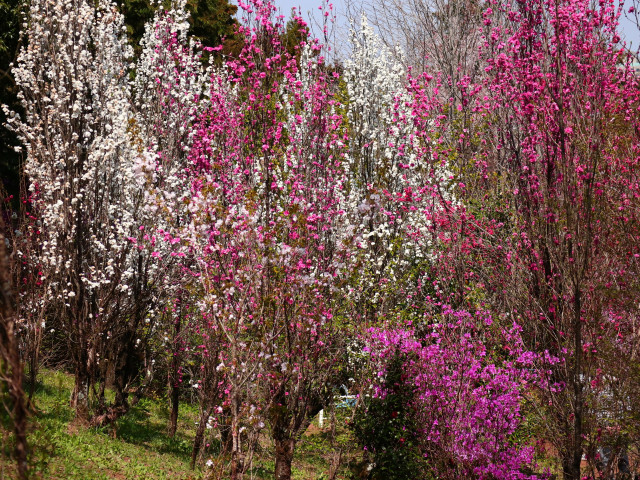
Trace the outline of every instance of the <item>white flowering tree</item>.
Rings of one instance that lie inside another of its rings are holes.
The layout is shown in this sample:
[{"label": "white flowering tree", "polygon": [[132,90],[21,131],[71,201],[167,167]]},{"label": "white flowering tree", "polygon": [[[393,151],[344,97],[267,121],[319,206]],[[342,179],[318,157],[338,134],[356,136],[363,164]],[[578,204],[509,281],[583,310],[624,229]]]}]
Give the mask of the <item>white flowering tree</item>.
[{"label": "white flowering tree", "polygon": [[176,433],[181,384],[181,369],[186,347],[184,322],[192,299],[184,282],[191,283],[188,276],[182,276],[182,269],[189,267],[191,258],[180,239],[181,233],[190,218],[188,206],[191,195],[191,166],[188,159],[193,131],[192,124],[202,109],[203,99],[208,92],[205,88],[207,76],[202,60],[202,49],[188,34],[189,26],[185,0],[176,0],[167,11],[160,7],[147,25],[141,42],[142,52],[136,66],[133,94],[136,112],[136,122],[145,150],[154,154],[140,170],[145,179],[146,213],[153,221],[154,230],[162,240],[154,246],[155,256],[163,262],[165,273],[161,278],[163,320],[157,329],[162,342],[167,344],[170,356],[168,369],[171,405],[169,433],[172,437]]},{"label": "white flowering tree", "polygon": [[[155,270],[148,249],[135,242],[145,236],[144,198],[140,177],[141,165],[149,162],[145,150],[137,145],[128,85],[130,50],[125,39],[123,19],[112,2],[105,0],[33,0],[30,5],[25,47],[20,52],[14,74],[25,113],[23,120],[11,115],[11,126],[17,131],[26,150],[25,172],[34,201],[34,213],[42,225],[42,245],[37,259],[48,288],[46,295],[49,315],[64,332],[75,375],[72,403],[79,419],[99,424],[110,421],[127,410],[129,389],[144,361],[138,333],[152,300],[152,280]],[[112,406],[105,405],[104,390],[107,376],[114,376],[116,399]]]},{"label": "white flowering tree", "polygon": [[350,271],[357,272],[349,284],[346,292],[354,310],[369,325],[395,308],[410,304],[413,288],[407,282],[414,282],[415,267],[433,257],[433,243],[430,231],[434,225],[434,217],[444,202],[451,200],[448,187],[449,175],[443,167],[432,160],[428,113],[415,92],[416,82],[374,32],[363,14],[359,27],[352,22],[351,37],[351,55],[345,63],[343,91],[348,134],[348,154],[345,168],[347,176],[343,201],[348,216],[343,230],[344,242],[351,242]]}]

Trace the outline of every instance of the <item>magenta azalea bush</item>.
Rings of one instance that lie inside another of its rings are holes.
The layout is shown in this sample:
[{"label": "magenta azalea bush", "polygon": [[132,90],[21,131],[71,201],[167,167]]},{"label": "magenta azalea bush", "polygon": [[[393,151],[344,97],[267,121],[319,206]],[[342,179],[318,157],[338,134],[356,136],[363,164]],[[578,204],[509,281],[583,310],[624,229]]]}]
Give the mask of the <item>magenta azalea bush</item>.
[{"label": "magenta azalea bush", "polygon": [[522,479],[539,478],[523,472],[532,466],[533,447],[513,443],[511,439],[523,422],[522,405],[528,385],[535,383],[532,371],[535,355],[525,350],[520,337],[520,328],[514,324],[511,329],[495,326],[488,311],[474,314],[445,307],[436,323],[428,327],[429,333],[421,336],[413,329],[370,329],[366,349],[377,372],[377,379],[373,379],[373,397],[383,398],[391,392],[383,380],[387,374],[387,365],[399,358],[403,359],[401,381],[412,388],[413,394],[405,413],[414,416],[414,422],[421,427],[416,440],[429,468],[439,478]]}]

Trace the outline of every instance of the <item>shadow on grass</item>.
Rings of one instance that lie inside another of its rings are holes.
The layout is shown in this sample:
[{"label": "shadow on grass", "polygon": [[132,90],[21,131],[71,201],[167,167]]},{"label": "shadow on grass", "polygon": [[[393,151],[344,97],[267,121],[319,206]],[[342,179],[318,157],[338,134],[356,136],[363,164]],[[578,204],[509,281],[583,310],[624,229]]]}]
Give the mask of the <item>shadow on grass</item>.
[{"label": "shadow on grass", "polygon": [[268,479],[273,477],[274,467],[266,466],[260,466],[252,468],[249,473],[249,476],[253,477],[257,477],[261,479]]},{"label": "shadow on grass", "polygon": [[185,435],[178,432],[173,439],[167,435],[167,423],[162,421],[157,421],[151,418],[149,411],[143,406],[135,406],[128,413],[117,421],[117,429],[116,433],[119,438],[125,442],[151,449],[159,453],[173,455],[188,463],[191,457],[192,441]]},{"label": "shadow on grass", "polygon": [[36,382],[34,393],[34,397],[43,396],[58,398],[62,398],[70,394],[71,390],[64,385],[62,377],[58,379],[57,385],[53,385],[45,383],[40,380]]},{"label": "shadow on grass", "polygon": [[[178,434],[172,439],[167,434],[167,422],[163,420],[163,413],[156,403],[143,399],[139,404],[131,408],[128,413],[116,421],[116,435],[121,441],[160,453],[173,455],[188,463],[191,455],[191,440],[184,435]],[[69,406],[71,388],[67,385],[68,379],[64,374],[56,373],[47,377],[47,382],[38,382],[36,389],[36,406],[38,410],[35,418],[44,424],[55,425],[68,424],[74,420],[74,411]],[[112,426],[92,429],[96,434],[108,436],[112,435]],[[150,413],[149,409],[153,409],[155,417]]]}]

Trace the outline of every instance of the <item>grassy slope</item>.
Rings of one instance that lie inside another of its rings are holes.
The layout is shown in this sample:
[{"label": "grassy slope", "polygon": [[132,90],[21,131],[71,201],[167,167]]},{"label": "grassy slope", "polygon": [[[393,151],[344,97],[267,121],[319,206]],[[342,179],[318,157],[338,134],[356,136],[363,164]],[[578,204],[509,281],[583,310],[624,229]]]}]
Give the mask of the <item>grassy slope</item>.
[{"label": "grassy slope", "polygon": [[[171,440],[166,434],[168,413],[162,403],[144,399],[125,417],[118,422],[115,439],[110,429],[87,429],[73,426],[73,412],[68,405],[74,378],[61,372],[45,372],[35,396],[36,414],[32,419],[32,427],[29,437],[31,452],[31,464],[34,478],[81,480],[116,479],[199,479],[203,477],[201,470],[190,471],[188,465],[191,449],[191,439],[194,433],[194,419],[197,415],[196,410],[186,404],[182,410],[178,434]],[[5,443],[4,448],[1,452],[0,462],[8,463],[9,446]]]},{"label": "grassy slope", "polygon": [[[186,404],[181,405],[178,432],[174,439],[169,438],[166,433],[169,412],[166,401],[144,399],[126,416],[117,422],[115,437],[110,429],[87,429],[73,426],[73,412],[68,405],[73,382],[73,377],[58,371],[45,371],[35,397],[37,413],[32,419],[32,427],[29,438],[31,453],[30,463],[33,478],[52,480],[145,479],[198,480],[207,477],[204,469],[189,470],[189,463],[198,407]],[[326,479],[332,451],[328,433],[311,426],[298,445],[293,467],[294,480]],[[0,412],[0,479],[13,478],[10,458],[11,448],[7,417]],[[273,445],[265,437],[249,478],[271,479],[273,470]],[[344,430],[338,437],[338,442],[348,450],[353,441]],[[346,478],[346,467],[344,473],[337,478]]]}]

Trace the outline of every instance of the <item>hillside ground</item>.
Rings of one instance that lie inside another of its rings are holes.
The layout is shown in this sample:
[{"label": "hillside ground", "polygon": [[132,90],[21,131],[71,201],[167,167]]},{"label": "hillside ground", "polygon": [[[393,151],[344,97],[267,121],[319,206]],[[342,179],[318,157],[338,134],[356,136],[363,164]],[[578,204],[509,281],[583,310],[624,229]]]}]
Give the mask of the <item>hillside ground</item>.
[{"label": "hillside ground", "polygon": [[[34,407],[29,436],[31,477],[35,479],[58,480],[138,480],[203,480],[213,477],[201,461],[194,471],[189,466],[198,413],[196,407],[185,402],[181,404],[177,435],[171,439],[167,434],[169,412],[167,399],[142,399],[127,415],[116,422],[115,428],[87,428],[76,425],[69,400],[73,384],[73,376],[58,370],[44,370],[34,397]],[[304,434],[297,447],[293,468],[294,480],[313,480],[328,479],[328,473],[339,449],[344,452],[341,456],[342,464],[336,479],[353,478],[350,472],[357,469],[357,452],[348,430],[339,426],[347,420],[338,414],[336,436],[332,446],[330,430],[325,423],[325,429],[318,428],[317,419]],[[16,478],[11,458],[12,446],[8,418],[3,408],[0,414],[0,480]],[[273,475],[273,443],[266,437],[261,440],[259,450],[247,479],[270,479]],[[216,458],[216,439],[209,439],[209,451],[205,452],[203,459]]]}]

